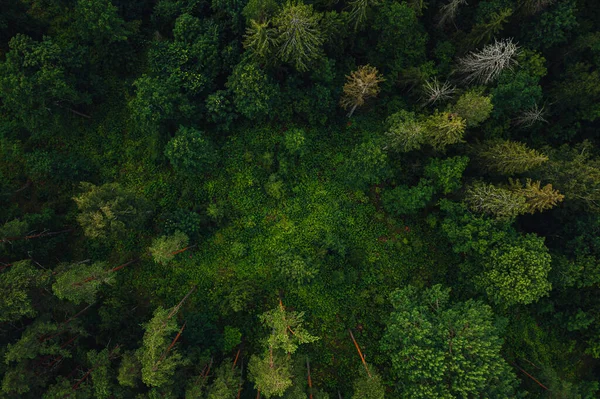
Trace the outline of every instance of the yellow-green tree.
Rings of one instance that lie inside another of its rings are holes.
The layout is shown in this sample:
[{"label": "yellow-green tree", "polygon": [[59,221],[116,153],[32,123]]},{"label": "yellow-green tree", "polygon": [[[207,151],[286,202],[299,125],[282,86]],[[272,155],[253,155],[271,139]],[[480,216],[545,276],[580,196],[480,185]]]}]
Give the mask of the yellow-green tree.
[{"label": "yellow-green tree", "polygon": [[343,88],[344,93],[340,101],[340,105],[345,109],[351,108],[347,116],[350,118],[358,106],[362,106],[368,98],[375,97],[380,92],[379,84],[385,80],[380,77],[377,69],[369,65],[360,66],[360,67],[349,75]]}]

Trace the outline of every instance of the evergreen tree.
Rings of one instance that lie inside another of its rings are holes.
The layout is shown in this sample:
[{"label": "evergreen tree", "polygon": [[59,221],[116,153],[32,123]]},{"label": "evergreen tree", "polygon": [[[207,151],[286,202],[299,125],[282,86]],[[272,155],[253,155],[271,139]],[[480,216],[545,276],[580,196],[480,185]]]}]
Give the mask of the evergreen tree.
[{"label": "evergreen tree", "polygon": [[58,274],[55,281],[52,286],[53,293],[59,298],[68,300],[78,305],[82,302],[90,304],[96,302],[96,295],[102,284],[112,284],[114,281],[114,276],[105,262],[95,262],[91,264],[87,263],[79,263],[67,265],[63,265],[56,270]]},{"label": "evergreen tree", "polygon": [[80,185],[83,193],[73,198],[79,210],[77,220],[83,229],[86,236],[97,239],[119,237],[129,229],[140,227],[147,217],[146,203],[130,191],[123,188],[117,183],[108,183],[101,186],[97,186],[83,181]]},{"label": "evergreen tree", "polygon": [[152,319],[144,326],[145,332],[143,339],[143,345],[137,352],[137,356],[141,364],[141,371],[142,381],[147,385],[151,387],[159,387],[173,383],[172,377],[175,372],[176,368],[186,363],[183,357],[172,345],[173,341],[170,336],[179,330],[177,323],[171,310],[158,307],[155,311]]},{"label": "evergreen tree", "polygon": [[436,111],[437,112],[427,118],[423,123],[425,128],[426,142],[437,150],[443,151],[447,146],[463,142],[463,137],[466,126],[465,120],[458,115],[447,112],[440,113]]},{"label": "evergreen tree", "polygon": [[386,132],[387,140],[387,147],[402,152],[407,152],[420,149],[426,140],[426,132],[424,124],[419,121],[414,113],[402,110],[392,114],[385,123],[389,126]]},{"label": "evergreen tree", "polygon": [[172,236],[162,236],[153,240],[152,245],[150,248],[150,252],[155,262],[166,265],[174,258],[176,252],[187,247],[189,240],[186,234],[185,234],[180,231],[176,231]]},{"label": "evergreen tree", "polygon": [[277,57],[282,61],[291,64],[299,71],[307,71],[309,67],[310,62],[321,56],[322,51],[321,47],[324,41],[319,25],[319,15],[314,12],[311,5],[306,5],[300,2],[295,1],[293,2],[287,2],[273,20],[273,24],[276,30],[276,41],[278,46]]},{"label": "evergreen tree", "polygon": [[526,204],[526,199],[523,195],[508,188],[497,187],[491,184],[481,182],[477,182],[468,188],[466,193],[465,200],[469,207],[474,211],[495,216],[499,219],[511,219],[528,211],[528,207]]},{"label": "evergreen tree", "polygon": [[564,199],[564,195],[560,194],[558,191],[553,189],[551,184],[548,184],[542,188],[539,180],[534,182],[530,179],[526,179],[524,187],[519,180],[511,180],[510,183],[512,190],[522,195],[526,198],[526,203],[529,213],[542,212],[554,207]]},{"label": "evergreen tree", "polygon": [[377,96],[380,90],[379,85],[383,80],[378,74],[378,72],[376,68],[369,65],[360,66],[360,67],[348,76],[346,76],[347,81],[343,88],[344,94],[340,101],[340,105],[345,109],[351,108],[347,117],[351,117],[357,107],[363,105],[366,99]]},{"label": "evergreen tree", "polygon": [[488,170],[507,175],[511,175],[517,173],[522,173],[539,166],[548,160],[547,156],[533,149],[529,149],[524,143],[512,141],[492,141],[484,143],[481,147],[477,149],[476,155],[480,160],[482,166]]},{"label": "evergreen tree", "polygon": [[354,380],[353,385],[354,390],[352,399],[384,399],[385,395],[385,389],[381,375],[376,371],[374,367],[369,367],[370,373],[369,376],[361,365],[358,371],[358,377]]},{"label": "evergreen tree", "polygon": [[478,91],[474,90],[470,90],[459,97],[456,103],[452,108],[453,112],[457,114],[461,117],[466,120],[466,124],[467,128],[471,128],[479,126],[483,122],[488,119],[492,111],[493,107],[490,97],[484,96]]},{"label": "evergreen tree", "polygon": [[16,262],[8,267],[9,268],[0,274],[0,322],[13,322],[22,318],[35,316],[37,312],[35,310],[31,299],[30,292],[33,288],[44,286],[49,280],[49,272],[41,271],[36,269],[29,260],[24,260]]}]

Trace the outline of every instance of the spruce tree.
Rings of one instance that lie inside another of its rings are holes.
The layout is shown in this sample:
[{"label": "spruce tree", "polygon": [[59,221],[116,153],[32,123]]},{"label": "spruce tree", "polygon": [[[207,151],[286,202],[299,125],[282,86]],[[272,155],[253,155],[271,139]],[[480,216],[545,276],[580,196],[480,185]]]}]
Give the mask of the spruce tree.
[{"label": "spruce tree", "polygon": [[542,212],[554,207],[564,199],[564,195],[560,194],[558,190],[554,190],[551,184],[548,184],[541,188],[541,181],[533,181],[530,179],[526,179],[524,186],[518,179],[514,180],[510,179],[510,185],[512,190],[522,195],[526,198],[526,204],[529,213]]},{"label": "spruce tree", "polygon": [[276,30],[276,41],[278,46],[277,57],[282,61],[291,64],[299,71],[307,71],[310,63],[321,55],[324,38],[319,26],[319,15],[313,11],[312,5],[306,5],[298,1],[288,1],[279,13],[273,20],[273,24]]},{"label": "spruce tree", "polygon": [[351,117],[357,107],[363,105],[368,98],[377,96],[380,90],[379,85],[384,80],[378,75],[378,71],[376,68],[369,65],[360,66],[356,71],[354,71],[348,76],[346,76],[347,80],[343,88],[344,93],[340,101],[340,105],[345,109],[351,108],[347,117]]},{"label": "spruce tree", "polygon": [[548,160],[547,156],[533,149],[529,149],[524,143],[505,140],[500,141],[492,141],[485,143],[477,149],[476,155],[479,159],[482,166],[486,169],[504,175],[511,175],[517,173],[522,173],[539,166]]},{"label": "spruce tree", "polygon": [[507,188],[497,187],[492,184],[477,182],[467,189],[465,201],[473,211],[492,215],[500,219],[511,219],[528,211],[526,200],[524,196]]}]

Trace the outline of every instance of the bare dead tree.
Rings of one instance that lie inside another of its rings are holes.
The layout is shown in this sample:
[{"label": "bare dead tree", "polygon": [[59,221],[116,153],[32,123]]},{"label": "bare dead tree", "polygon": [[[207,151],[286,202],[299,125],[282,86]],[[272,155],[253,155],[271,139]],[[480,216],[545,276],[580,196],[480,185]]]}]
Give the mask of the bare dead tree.
[{"label": "bare dead tree", "polygon": [[451,22],[453,23],[457,16],[458,10],[461,5],[467,5],[467,0],[450,0],[450,2],[441,7],[439,13],[437,27],[442,28],[447,24]]},{"label": "bare dead tree", "polygon": [[518,126],[525,127],[530,127],[538,122],[545,123],[549,122],[544,118],[546,113],[544,105],[540,108],[536,103],[534,106],[529,109],[522,112],[518,117],[514,119],[513,123]]},{"label": "bare dead tree", "polygon": [[464,80],[467,83],[476,82],[486,84],[498,78],[503,70],[511,68],[518,63],[515,58],[519,51],[519,47],[509,39],[497,41],[492,44],[487,45],[481,50],[477,52],[472,52],[463,57],[458,60],[458,72],[465,75]]},{"label": "bare dead tree", "polygon": [[423,85],[422,88],[423,95],[422,96],[423,106],[427,105],[434,104],[439,101],[444,101],[449,99],[453,96],[456,91],[456,87],[447,81],[443,82],[444,83],[439,82],[437,78],[435,78],[426,81]]}]

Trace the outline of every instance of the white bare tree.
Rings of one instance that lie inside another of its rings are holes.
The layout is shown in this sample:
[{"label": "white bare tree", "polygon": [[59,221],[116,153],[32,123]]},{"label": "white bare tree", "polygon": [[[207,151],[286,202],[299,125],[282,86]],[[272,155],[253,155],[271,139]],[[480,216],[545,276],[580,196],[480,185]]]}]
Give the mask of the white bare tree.
[{"label": "white bare tree", "polygon": [[544,117],[546,113],[544,105],[540,108],[536,103],[534,106],[529,109],[522,112],[519,116],[515,118],[513,123],[518,126],[529,127],[533,125],[538,122],[547,123],[547,121]]},{"label": "white bare tree", "polygon": [[439,12],[438,21],[438,27],[440,28],[444,27],[447,23],[454,22],[458,12],[459,7],[462,5],[467,5],[467,0],[450,0],[450,2],[441,7]]},{"label": "white bare tree", "polygon": [[503,70],[511,68],[518,63],[515,58],[519,51],[519,47],[509,39],[497,41],[492,44],[487,45],[481,50],[477,52],[472,52],[463,57],[458,60],[458,72],[464,75],[464,79],[466,83],[476,82],[486,84],[498,78]]},{"label": "white bare tree", "polygon": [[447,81],[440,83],[436,77],[432,79],[427,81],[423,84],[422,89],[423,94],[422,95],[423,106],[450,99],[456,91],[456,87]]}]

